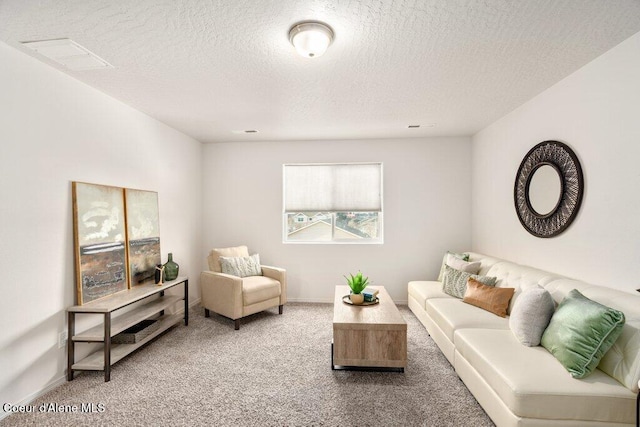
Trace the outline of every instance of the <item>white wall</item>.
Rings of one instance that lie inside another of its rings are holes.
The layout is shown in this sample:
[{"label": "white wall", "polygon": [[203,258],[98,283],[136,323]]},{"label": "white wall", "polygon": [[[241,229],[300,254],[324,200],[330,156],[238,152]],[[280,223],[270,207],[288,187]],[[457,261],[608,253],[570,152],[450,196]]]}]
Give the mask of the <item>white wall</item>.
[{"label": "white wall", "polygon": [[[629,291],[640,287],[640,170],[637,163],[640,156],[640,32],[479,133],[473,137],[473,225],[472,246],[476,251],[542,268],[589,282]],[[547,239],[534,238],[519,224],[513,203],[513,187],[518,166],[529,149],[539,142],[550,139],[565,142],[574,149],[583,167],[585,190],[582,206],[573,224],[562,235]]]},{"label": "white wall", "polygon": [[[58,333],[66,328],[65,308],[75,304],[71,180],[158,191],[159,197],[162,258],[166,262],[167,252],[173,252],[183,274],[192,275],[191,296],[200,298],[197,283],[202,261],[200,232],[201,216],[201,144],[133,109],[0,42],[0,144],[2,155],[0,198],[0,271],[2,275],[0,305],[0,402],[15,404],[28,401],[44,389],[64,380],[66,350],[57,346]],[[0,418],[7,415],[0,410]]]},{"label": "white wall", "polygon": [[[305,141],[265,143],[231,143],[207,145],[204,149],[204,186],[203,207],[204,253],[212,248],[247,244],[251,252],[259,252],[262,263],[284,267],[288,272],[288,298],[300,301],[333,301],[334,285],[345,283],[342,275],[360,270],[376,284],[385,286],[396,302],[407,302],[406,283],[410,280],[437,278],[443,251],[468,249],[470,245],[470,137],[390,140]],[[312,162],[360,162],[381,160],[384,164],[384,245],[358,245],[282,244],[282,164],[287,163]]]}]

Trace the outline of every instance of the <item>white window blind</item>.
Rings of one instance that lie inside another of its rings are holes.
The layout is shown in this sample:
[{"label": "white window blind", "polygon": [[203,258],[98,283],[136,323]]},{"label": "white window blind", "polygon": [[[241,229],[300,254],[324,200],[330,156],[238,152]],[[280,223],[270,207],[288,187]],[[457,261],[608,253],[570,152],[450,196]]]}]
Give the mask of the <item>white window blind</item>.
[{"label": "white window blind", "polygon": [[382,163],[344,163],[342,164],[284,164],[283,180],[284,188],[284,212],[288,213],[304,211],[361,212],[382,212]]}]

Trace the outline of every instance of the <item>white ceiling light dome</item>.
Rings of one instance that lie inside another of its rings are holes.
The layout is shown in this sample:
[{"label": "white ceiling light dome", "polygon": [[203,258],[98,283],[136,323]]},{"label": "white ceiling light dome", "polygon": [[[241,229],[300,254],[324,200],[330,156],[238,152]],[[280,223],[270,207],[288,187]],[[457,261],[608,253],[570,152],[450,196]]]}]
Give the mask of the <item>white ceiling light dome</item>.
[{"label": "white ceiling light dome", "polygon": [[326,24],[316,21],[305,21],[294,25],[289,32],[289,39],[292,44],[300,55],[309,58],[313,58],[318,57],[325,53],[328,47],[332,42],[334,38],[333,30]]}]

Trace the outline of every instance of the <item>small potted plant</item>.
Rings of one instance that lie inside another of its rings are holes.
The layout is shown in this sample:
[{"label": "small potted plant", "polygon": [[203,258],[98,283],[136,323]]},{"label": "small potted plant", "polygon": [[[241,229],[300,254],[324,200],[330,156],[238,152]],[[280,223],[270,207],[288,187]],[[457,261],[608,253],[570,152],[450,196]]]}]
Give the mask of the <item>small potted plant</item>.
[{"label": "small potted plant", "polygon": [[351,289],[350,299],[353,304],[362,304],[364,301],[364,296],[362,292],[366,287],[368,283],[368,277],[364,277],[360,271],[355,275],[349,274],[351,276],[349,277],[344,276],[347,282]]}]

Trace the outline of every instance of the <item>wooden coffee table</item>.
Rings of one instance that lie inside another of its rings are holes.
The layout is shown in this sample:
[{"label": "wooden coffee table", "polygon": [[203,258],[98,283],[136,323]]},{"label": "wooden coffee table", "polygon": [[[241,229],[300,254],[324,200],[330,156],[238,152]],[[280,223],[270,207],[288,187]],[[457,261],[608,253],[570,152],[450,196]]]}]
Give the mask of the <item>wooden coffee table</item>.
[{"label": "wooden coffee table", "polygon": [[349,294],[349,286],[336,286],[334,305],[332,356],[332,369],[361,369],[374,368],[404,372],[407,362],[407,324],[383,286],[371,286],[379,290],[378,297],[380,301],[377,305],[364,306],[350,305],[343,302],[342,297]]}]

